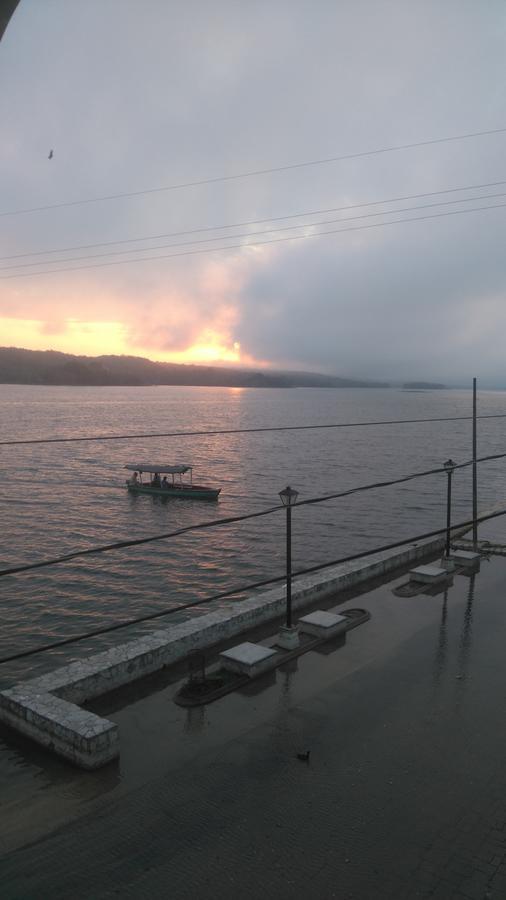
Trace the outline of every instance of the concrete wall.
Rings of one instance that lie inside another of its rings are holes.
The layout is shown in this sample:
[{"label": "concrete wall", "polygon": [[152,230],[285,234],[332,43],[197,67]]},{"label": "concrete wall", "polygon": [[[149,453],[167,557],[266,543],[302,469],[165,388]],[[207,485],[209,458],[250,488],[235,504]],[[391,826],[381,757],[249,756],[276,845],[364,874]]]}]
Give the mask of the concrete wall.
[{"label": "concrete wall", "polygon": [[90,712],[82,710],[77,706],[48,693],[39,693],[27,687],[19,686],[2,693],[0,700],[1,706],[0,717],[2,721],[51,750],[86,770],[97,768],[119,755],[119,731],[117,725]]}]

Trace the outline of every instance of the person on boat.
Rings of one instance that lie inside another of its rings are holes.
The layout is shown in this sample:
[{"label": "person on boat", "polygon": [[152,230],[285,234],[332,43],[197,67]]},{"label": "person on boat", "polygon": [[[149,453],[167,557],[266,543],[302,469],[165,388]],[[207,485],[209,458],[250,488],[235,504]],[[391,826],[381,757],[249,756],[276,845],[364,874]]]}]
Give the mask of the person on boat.
[{"label": "person on boat", "polygon": [[137,470],[136,472],[135,470],[130,480],[130,484],[135,485],[139,484],[139,478]]},{"label": "person on boat", "polygon": [[156,488],[160,488],[161,484],[160,477],[159,473],[155,473],[152,482],[152,486]]},{"label": "person on boat", "polygon": [[162,489],[167,489],[169,488],[169,484],[166,476],[164,474],[161,484]]}]

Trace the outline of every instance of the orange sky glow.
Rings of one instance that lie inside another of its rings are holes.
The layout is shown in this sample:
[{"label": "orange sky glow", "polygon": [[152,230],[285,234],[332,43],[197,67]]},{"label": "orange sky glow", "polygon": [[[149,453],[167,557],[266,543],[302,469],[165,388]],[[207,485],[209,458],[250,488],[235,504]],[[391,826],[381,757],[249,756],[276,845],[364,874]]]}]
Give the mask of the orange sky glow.
[{"label": "orange sky glow", "polygon": [[70,318],[65,320],[53,331],[41,320],[3,317],[0,321],[3,345],[35,350],[52,350],[79,355],[97,356],[102,355],[132,355],[145,357],[163,362],[186,363],[253,365],[260,362],[243,352],[239,342],[231,339],[228,335],[209,328],[202,329],[190,346],[176,350],[164,351],[131,343],[131,332],[125,324],[119,321],[86,321]]},{"label": "orange sky glow", "polygon": [[11,286],[2,292],[0,319],[1,345],[36,350],[52,350],[84,356],[127,355],[174,363],[270,367],[269,363],[251,356],[241,340],[241,317],[240,296],[250,269],[266,262],[267,254],[248,253],[243,256],[237,255],[226,260],[208,260],[186,272],[173,273],[169,284],[163,272],[153,274],[148,288],[136,281],[129,271],[128,276],[112,274],[108,280],[101,274],[80,278],[72,276],[42,282],[35,279]]}]

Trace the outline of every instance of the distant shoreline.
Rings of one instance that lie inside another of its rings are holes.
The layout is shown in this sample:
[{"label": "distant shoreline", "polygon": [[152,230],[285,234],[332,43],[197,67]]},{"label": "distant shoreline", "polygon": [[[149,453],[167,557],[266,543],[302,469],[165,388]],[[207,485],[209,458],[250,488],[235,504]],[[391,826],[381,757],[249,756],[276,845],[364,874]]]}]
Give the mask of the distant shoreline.
[{"label": "distant shoreline", "polygon": [[80,356],[54,351],[37,351],[11,347],[0,347],[0,384],[54,387],[150,387],[163,386],[253,388],[351,388],[421,390],[433,390],[444,389],[447,385],[422,381],[398,382],[394,383],[365,379],[349,378],[312,372],[226,367],[156,362],[142,357],[105,355],[96,357]]},{"label": "distant shoreline", "polygon": [[243,369],[227,367],[162,363],[143,358],[130,356],[102,356],[96,357],[78,356],[52,351],[33,351],[20,348],[5,348],[0,348],[0,383],[52,386],[170,386],[283,388],[300,387],[315,387],[338,388],[342,387],[385,388],[391,386],[383,382],[346,378],[318,373],[259,369]]},{"label": "distant shoreline", "polygon": [[[210,384],[190,383],[130,383],[126,382],[118,383],[87,383],[39,382],[17,381],[0,381],[0,386],[13,387],[49,388],[53,387],[62,388],[151,388],[167,387],[176,388],[182,387],[187,388],[225,388],[246,390],[251,389],[271,390],[276,389],[286,390],[305,389],[342,390],[361,390],[365,389],[374,390],[400,390],[398,386],[389,384],[341,385],[297,384],[282,385],[248,384],[249,385],[229,383],[224,384],[214,383]],[[414,393],[423,391],[410,391]]]}]

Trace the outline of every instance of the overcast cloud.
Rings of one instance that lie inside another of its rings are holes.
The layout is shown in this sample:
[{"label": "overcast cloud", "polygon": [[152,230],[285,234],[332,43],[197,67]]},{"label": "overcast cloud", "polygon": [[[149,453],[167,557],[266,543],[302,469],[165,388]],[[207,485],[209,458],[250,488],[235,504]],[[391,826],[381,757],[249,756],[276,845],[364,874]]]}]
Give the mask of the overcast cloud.
[{"label": "overcast cloud", "polygon": [[[169,0],[22,0],[0,44],[0,209],[6,211],[144,189],[489,129],[505,128],[506,8],[503,0],[391,0],[303,0],[176,2]],[[355,376],[460,380],[476,375],[506,383],[504,345],[506,332],[505,207],[491,210],[205,254],[0,281],[0,311],[6,343],[90,353],[127,352],[159,359],[199,359],[198,346],[220,346],[218,357]],[[506,180],[506,133],[173,191],[0,218],[1,256],[75,245],[120,240],[261,219]],[[351,221],[351,227],[506,202],[506,185],[392,204],[379,210],[505,193],[503,197]],[[379,212],[373,207],[294,220],[310,223]],[[210,237],[199,234],[147,241],[147,248]],[[55,259],[124,249],[120,246],[53,255]],[[270,227],[259,225],[229,232],[241,235]],[[162,255],[185,250],[166,247],[145,255]],[[260,241],[288,236],[292,231],[259,236]]]}]

